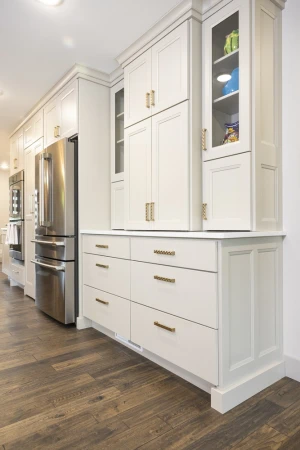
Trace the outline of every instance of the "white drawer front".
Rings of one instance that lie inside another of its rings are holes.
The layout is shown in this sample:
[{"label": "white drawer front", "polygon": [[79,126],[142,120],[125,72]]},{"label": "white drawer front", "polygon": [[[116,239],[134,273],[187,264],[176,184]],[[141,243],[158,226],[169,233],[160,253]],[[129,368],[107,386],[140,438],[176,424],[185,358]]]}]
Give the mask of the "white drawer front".
[{"label": "white drawer front", "polygon": [[106,257],[88,254],[83,254],[83,284],[111,293],[118,296],[130,299],[130,261],[126,260]]},{"label": "white drawer front", "polygon": [[159,264],[216,272],[217,272],[217,244],[215,241],[191,239],[153,238],[135,237],[131,239],[131,260],[149,262]]},{"label": "white drawer front", "polygon": [[165,266],[138,262],[131,262],[131,300],[145,305],[203,325],[218,329],[217,306],[217,274],[213,273]]},{"label": "white drawer front", "polygon": [[83,288],[83,315],[88,318],[110,330],[117,333],[130,340],[130,301],[90,287],[85,285]]},{"label": "white drawer front", "polygon": [[[151,352],[215,385],[218,385],[218,331],[188,321],[132,302],[131,307],[131,340]],[[175,330],[174,332],[158,327],[154,323],[160,324]]]},{"label": "white drawer front", "polygon": [[130,241],[129,237],[112,236],[100,235],[83,235],[83,252],[88,253],[106,256],[126,259],[130,259]]},{"label": "white drawer front", "polygon": [[25,267],[17,264],[13,264],[12,262],[11,267],[11,276],[12,280],[22,285],[25,285]]}]

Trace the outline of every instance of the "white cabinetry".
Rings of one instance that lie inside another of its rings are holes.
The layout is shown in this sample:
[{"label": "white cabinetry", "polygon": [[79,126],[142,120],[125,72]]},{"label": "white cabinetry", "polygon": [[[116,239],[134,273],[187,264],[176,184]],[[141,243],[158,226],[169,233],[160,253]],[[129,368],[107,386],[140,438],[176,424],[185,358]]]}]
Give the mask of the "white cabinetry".
[{"label": "white cabinetry", "polygon": [[70,137],[78,132],[78,82],[76,79],[65,88],[52,100],[44,107],[44,116],[45,138],[44,145],[46,147],[59,140],[65,137]]},{"label": "white cabinetry", "polygon": [[133,232],[128,232],[128,236],[98,235],[83,236],[84,265],[83,278],[83,316],[93,321],[93,325],[113,338],[115,332],[144,349],[142,354],[211,393],[213,407],[223,413],[285,376],[282,342],[282,237],[270,237],[254,233],[248,238],[239,237],[239,233],[235,233],[235,238],[218,237],[208,233],[181,233],[181,238],[167,237],[164,231],[158,238],[153,231],[146,236],[138,236]]},{"label": "white cabinetry", "polygon": [[11,276],[11,272],[10,263],[11,259],[9,255],[9,245],[5,243],[7,230],[6,228],[2,228],[1,231],[2,254],[2,272],[6,274],[9,278]]},{"label": "white cabinetry", "polygon": [[124,229],[124,205],[125,201],[124,196],[124,181],[120,181],[118,182],[112,183],[111,188],[111,229]]},{"label": "white cabinetry", "polygon": [[188,98],[188,29],[188,22],[185,22],[158,42],[151,48],[137,58],[125,67],[124,71],[125,81],[125,127],[131,126],[135,123],[143,120]]},{"label": "white cabinetry", "polygon": [[37,113],[23,126],[24,138],[24,149],[25,149],[38,140],[43,137],[44,133],[43,126],[43,109],[42,109]]},{"label": "white cabinetry", "polygon": [[35,267],[31,260],[35,258],[35,244],[31,242],[35,236],[35,155],[43,149],[43,139],[40,140],[26,149],[25,154],[25,228],[25,286],[24,293],[30,297],[35,298]]},{"label": "white cabinetry", "polygon": [[24,169],[24,150],[23,133],[23,129],[20,129],[11,137],[10,142],[10,175],[13,175],[18,172]]}]

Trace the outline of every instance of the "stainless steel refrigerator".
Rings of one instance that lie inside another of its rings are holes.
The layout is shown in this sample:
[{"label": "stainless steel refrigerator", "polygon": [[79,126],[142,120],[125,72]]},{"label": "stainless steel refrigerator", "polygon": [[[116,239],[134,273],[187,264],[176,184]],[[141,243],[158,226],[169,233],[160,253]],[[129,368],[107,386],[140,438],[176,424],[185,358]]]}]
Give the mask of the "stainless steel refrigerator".
[{"label": "stainless steel refrigerator", "polygon": [[51,317],[65,324],[75,322],[76,310],[77,290],[75,285],[77,278],[77,177],[76,173],[77,149],[77,140],[62,139],[48,147],[42,152],[35,156],[35,193],[36,197],[35,236],[35,258],[32,262],[36,265],[36,306]]}]

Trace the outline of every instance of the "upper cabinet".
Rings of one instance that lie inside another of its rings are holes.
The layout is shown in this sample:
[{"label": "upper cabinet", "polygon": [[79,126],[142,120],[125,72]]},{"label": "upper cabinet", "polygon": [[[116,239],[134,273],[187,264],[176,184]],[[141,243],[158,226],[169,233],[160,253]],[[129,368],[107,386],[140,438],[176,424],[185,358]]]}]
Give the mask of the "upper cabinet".
[{"label": "upper cabinet", "polygon": [[188,28],[190,24],[186,21],[158,42],[151,48],[128,64],[124,69],[125,85],[125,127],[128,127],[189,98],[188,70],[189,66],[188,41]]},{"label": "upper cabinet", "polygon": [[114,86],[111,90],[111,160],[111,182],[124,181],[124,85],[123,80]]},{"label": "upper cabinet", "polygon": [[23,133],[23,129],[21,128],[11,137],[10,142],[10,175],[13,175],[18,172],[24,169],[24,150]]},{"label": "upper cabinet", "polygon": [[73,135],[78,133],[78,81],[76,80],[70,84],[59,94],[44,107],[44,136],[45,140],[44,145],[46,147],[59,140],[65,137],[70,137]]},{"label": "upper cabinet", "polygon": [[38,140],[43,137],[44,133],[43,120],[43,109],[42,109],[36,113],[29,121],[27,121],[23,128],[24,138],[24,149],[25,149]]},{"label": "upper cabinet", "polygon": [[203,88],[204,97],[203,110],[203,157],[204,161],[210,160],[240,153],[250,151],[250,104],[250,42],[250,5],[248,0],[234,0],[204,22],[203,36],[204,83]]}]

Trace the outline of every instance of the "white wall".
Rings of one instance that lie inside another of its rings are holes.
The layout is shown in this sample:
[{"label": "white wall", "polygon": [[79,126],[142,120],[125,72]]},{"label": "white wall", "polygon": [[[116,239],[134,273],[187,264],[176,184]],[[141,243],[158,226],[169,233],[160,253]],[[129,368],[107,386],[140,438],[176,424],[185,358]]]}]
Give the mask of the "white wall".
[{"label": "white wall", "polygon": [[300,112],[300,33],[300,0],[288,0],[283,15],[283,201],[284,229],[288,232],[284,242],[284,291],[283,295],[284,303],[284,346],[285,354],[293,358],[287,358],[287,375],[292,376],[300,381]]}]

